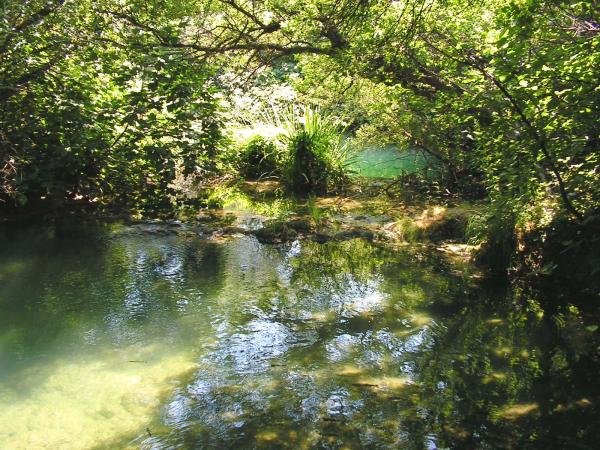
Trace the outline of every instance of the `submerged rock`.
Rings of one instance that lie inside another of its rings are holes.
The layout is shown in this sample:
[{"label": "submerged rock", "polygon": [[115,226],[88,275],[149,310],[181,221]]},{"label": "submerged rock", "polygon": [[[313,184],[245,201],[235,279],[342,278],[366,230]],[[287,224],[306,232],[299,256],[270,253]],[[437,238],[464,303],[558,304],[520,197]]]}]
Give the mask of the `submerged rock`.
[{"label": "submerged rock", "polygon": [[249,231],[248,230],[244,228],[236,226],[225,226],[227,227],[223,227],[220,231],[220,233],[226,235],[245,234]]},{"label": "submerged rock", "polygon": [[173,223],[153,222],[141,222],[130,225],[130,229],[136,233],[143,234],[159,234],[161,235],[176,234],[181,226],[182,225],[174,225]]}]

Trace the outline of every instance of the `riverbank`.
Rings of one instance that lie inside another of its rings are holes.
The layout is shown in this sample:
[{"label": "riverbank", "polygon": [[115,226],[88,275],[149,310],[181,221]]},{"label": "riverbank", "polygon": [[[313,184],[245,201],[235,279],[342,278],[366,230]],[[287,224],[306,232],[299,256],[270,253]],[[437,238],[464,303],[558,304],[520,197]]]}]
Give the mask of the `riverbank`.
[{"label": "riverbank", "polygon": [[398,192],[392,192],[388,189],[389,183],[356,184],[348,187],[343,194],[297,198],[286,195],[280,183],[273,181],[246,181],[222,188],[216,188],[208,198],[213,207],[184,212],[176,220],[137,220],[129,216],[125,220],[141,232],[162,234],[169,233],[196,233],[210,240],[221,240],[243,235],[254,236],[262,243],[277,244],[298,240],[308,240],[321,243],[359,238],[382,245],[393,247],[411,245],[420,245],[466,261],[472,258],[477,246],[468,244],[465,233],[470,217],[481,209],[481,205],[451,200],[442,202],[428,202],[422,199],[403,199]]},{"label": "riverbank", "polygon": [[478,230],[490,228],[488,205],[482,201],[466,201],[457,197],[424,195],[392,181],[357,179],[340,193],[299,198],[289,194],[279,182],[271,180],[255,181],[230,179],[202,194],[204,207],[188,208],[160,212],[154,217],[146,217],[135,211],[107,211],[90,202],[73,201],[59,208],[48,204],[35,210],[19,209],[17,214],[4,217],[4,221],[15,222],[61,221],[68,217],[107,221],[118,221],[132,225],[132,230],[142,233],[167,234],[193,234],[212,241],[221,241],[241,236],[253,236],[262,244],[280,244],[296,241],[313,241],[319,243],[360,239],[390,248],[417,246],[429,252],[442,253],[449,259],[462,263],[471,263],[488,276],[505,278],[507,274],[514,281],[553,292],[563,300],[583,293],[587,305],[597,294],[597,283],[591,282],[598,264],[594,248],[595,236],[599,235],[596,215],[582,224],[558,221],[543,228],[500,230],[492,236],[492,245],[482,245],[477,235]]}]

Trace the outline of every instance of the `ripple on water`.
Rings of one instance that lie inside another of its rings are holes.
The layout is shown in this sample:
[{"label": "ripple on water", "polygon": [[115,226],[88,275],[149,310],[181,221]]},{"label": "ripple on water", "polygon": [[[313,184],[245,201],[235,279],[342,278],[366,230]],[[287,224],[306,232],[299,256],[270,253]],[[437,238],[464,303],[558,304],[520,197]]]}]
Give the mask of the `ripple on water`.
[{"label": "ripple on water", "polygon": [[[168,226],[152,223],[143,226],[102,229],[88,227],[76,234],[21,230],[20,238],[0,243],[0,420],[0,448],[262,448],[423,448],[450,447],[515,448],[548,430],[566,427],[565,436],[582,436],[592,443],[591,419],[597,411],[596,383],[586,384],[581,367],[597,368],[596,361],[580,349],[594,349],[594,328],[580,326],[581,320],[560,319],[566,330],[557,338],[556,328],[542,329],[544,314],[527,312],[528,301],[515,302],[500,295],[491,300],[448,270],[438,269],[446,263],[424,254],[415,257],[409,249],[392,252],[359,240],[321,244],[303,241],[277,246],[263,245],[250,236],[216,243],[188,234],[177,234]],[[545,364],[553,368],[543,385],[537,377]],[[574,431],[566,417],[577,417],[578,430]],[[566,438],[559,442],[565,448],[574,443]],[[566,341],[580,345],[563,349]],[[534,337],[545,336],[541,346]]]}]

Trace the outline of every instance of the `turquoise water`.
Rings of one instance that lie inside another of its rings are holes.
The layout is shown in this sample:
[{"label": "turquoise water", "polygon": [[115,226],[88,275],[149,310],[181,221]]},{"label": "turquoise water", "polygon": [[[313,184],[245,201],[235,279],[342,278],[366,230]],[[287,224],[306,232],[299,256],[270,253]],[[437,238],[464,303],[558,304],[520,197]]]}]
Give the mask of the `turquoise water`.
[{"label": "turquoise water", "polygon": [[350,166],[354,170],[356,175],[368,178],[382,178],[391,179],[403,174],[408,174],[418,172],[434,173],[431,167],[434,161],[430,161],[420,152],[412,150],[402,150],[397,147],[390,145],[382,148],[370,147],[358,152],[353,157],[353,161]]},{"label": "turquoise water", "polygon": [[322,449],[369,448],[594,448],[598,442],[599,364],[597,326],[574,306],[548,307],[537,298],[509,291],[505,286],[481,285],[467,265],[450,264],[443,256],[421,247],[390,250],[359,240],[321,244],[297,241],[278,246],[262,245],[251,236],[216,242],[205,238],[192,227],[177,225],[68,224],[0,227],[0,449],[175,448],[309,448]]}]

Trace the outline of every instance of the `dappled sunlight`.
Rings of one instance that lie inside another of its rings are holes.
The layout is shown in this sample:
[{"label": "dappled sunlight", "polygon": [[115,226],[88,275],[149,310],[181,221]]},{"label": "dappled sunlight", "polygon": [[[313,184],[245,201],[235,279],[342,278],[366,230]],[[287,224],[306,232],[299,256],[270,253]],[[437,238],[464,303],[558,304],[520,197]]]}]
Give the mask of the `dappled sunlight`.
[{"label": "dappled sunlight", "polygon": [[328,311],[319,311],[310,313],[309,320],[317,322],[325,322],[334,320],[336,316],[335,317],[335,312],[334,312],[330,310]]},{"label": "dappled sunlight", "polygon": [[[174,352],[167,346],[156,346],[143,352],[144,360],[127,360],[126,352],[112,353],[106,348],[104,352],[88,354],[77,362],[70,359],[58,359],[41,367],[28,369],[33,374],[42,371],[43,377],[37,377],[32,386],[27,374],[16,374],[20,380],[9,380],[12,390],[0,389],[0,447],[15,449],[48,448],[88,448],[121,442],[120,446],[133,438],[154,419],[156,410],[178,381],[195,368],[192,353]],[[22,382],[25,386],[20,388]]]},{"label": "dappled sunlight", "polygon": [[485,322],[488,323],[490,325],[499,326],[504,324],[505,322],[504,320],[495,318],[493,319],[489,319]]},{"label": "dappled sunlight", "polygon": [[501,346],[501,347],[494,349],[494,353],[498,356],[503,357],[505,357],[509,355],[513,352],[513,349],[507,346]]},{"label": "dappled sunlight", "polygon": [[257,433],[255,437],[256,439],[259,443],[264,442],[269,442],[271,443],[277,441],[279,437],[278,433],[274,431],[262,431]]},{"label": "dappled sunlight", "polygon": [[415,314],[409,317],[409,319],[411,323],[412,324],[416,327],[421,328],[431,323],[433,319],[432,318],[422,314]]},{"label": "dappled sunlight", "polygon": [[508,405],[500,409],[495,413],[495,418],[502,419],[511,421],[516,420],[524,416],[536,413],[539,409],[539,405],[535,403],[525,403],[521,404]]},{"label": "dappled sunlight", "polygon": [[351,366],[345,365],[335,372],[336,375],[346,377],[357,377],[365,374],[366,370],[367,369],[355,366]]},{"label": "dappled sunlight", "polygon": [[474,253],[481,247],[477,245],[462,244],[456,243],[443,243],[443,244],[435,248],[440,251],[452,258],[455,258],[459,260],[467,260],[473,257]]},{"label": "dappled sunlight", "polygon": [[590,449],[600,444],[600,276],[600,153],[598,149],[598,0],[450,0],[154,0],[2,0],[0,8],[0,417],[0,449],[325,449]]},{"label": "dappled sunlight", "polygon": [[487,384],[495,382],[500,382],[505,381],[507,377],[506,373],[498,372],[493,372],[489,374],[485,376],[484,376],[482,380],[483,384]]},{"label": "dappled sunlight", "polygon": [[[298,240],[276,246],[262,244],[250,235],[217,242],[152,224],[119,228],[103,245],[54,264],[50,252],[37,258],[49,271],[36,277],[26,266],[15,271],[14,283],[25,287],[20,291],[0,285],[0,296],[9,295],[16,313],[13,317],[0,316],[2,356],[0,399],[0,448],[174,448],[191,446],[257,448],[363,448],[371,446],[458,445],[473,436],[482,420],[491,432],[482,436],[487,446],[510,446],[520,434],[498,432],[505,424],[520,423],[521,418],[539,419],[542,401],[534,395],[544,353],[527,326],[540,326],[540,321],[526,321],[523,315],[505,313],[514,300],[488,297],[496,293],[477,290],[435,256],[424,257],[422,248],[391,251],[358,239],[321,244]],[[592,415],[596,407],[592,391],[573,398],[564,395],[550,408],[557,415]],[[565,371],[571,370],[564,351],[555,350],[551,362]],[[480,404],[475,422],[469,408]],[[535,318],[541,306],[530,303]],[[437,426],[441,418],[449,424],[443,430]],[[580,333],[577,348],[586,348]]]},{"label": "dappled sunlight", "polygon": [[381,377],[359,377],[354,383],[359,386],[364,386],[374,391],[389,391],[394,392],[402,390],[412,383],[408,377],[388,377],[385,376]]},{"label": "dappled sunlight", "polygon": [[585,397],[580,399],[565,405],[566,404],[559,404],[555,407],[553,411],[558,413],[563,412],[567,412],[578,409],[583,408],[590,408],[594,406],[594,402]]},{"label": "dappled sunlight", "polygon": [[231,128],[231,131],[237,141],[245,141],[256,135],[273,139],[285,132],[285,127],[273,123],[257,122],[251,127],[241,127]]},{"label": "dappled sunlight", "polygon": [[441,206],[435,206],[431,208],[424,209],[418,217],[416,218],[415,223],[419,228],[425,229],[430,227],[434,222],[442,220],[448,208]]}]

